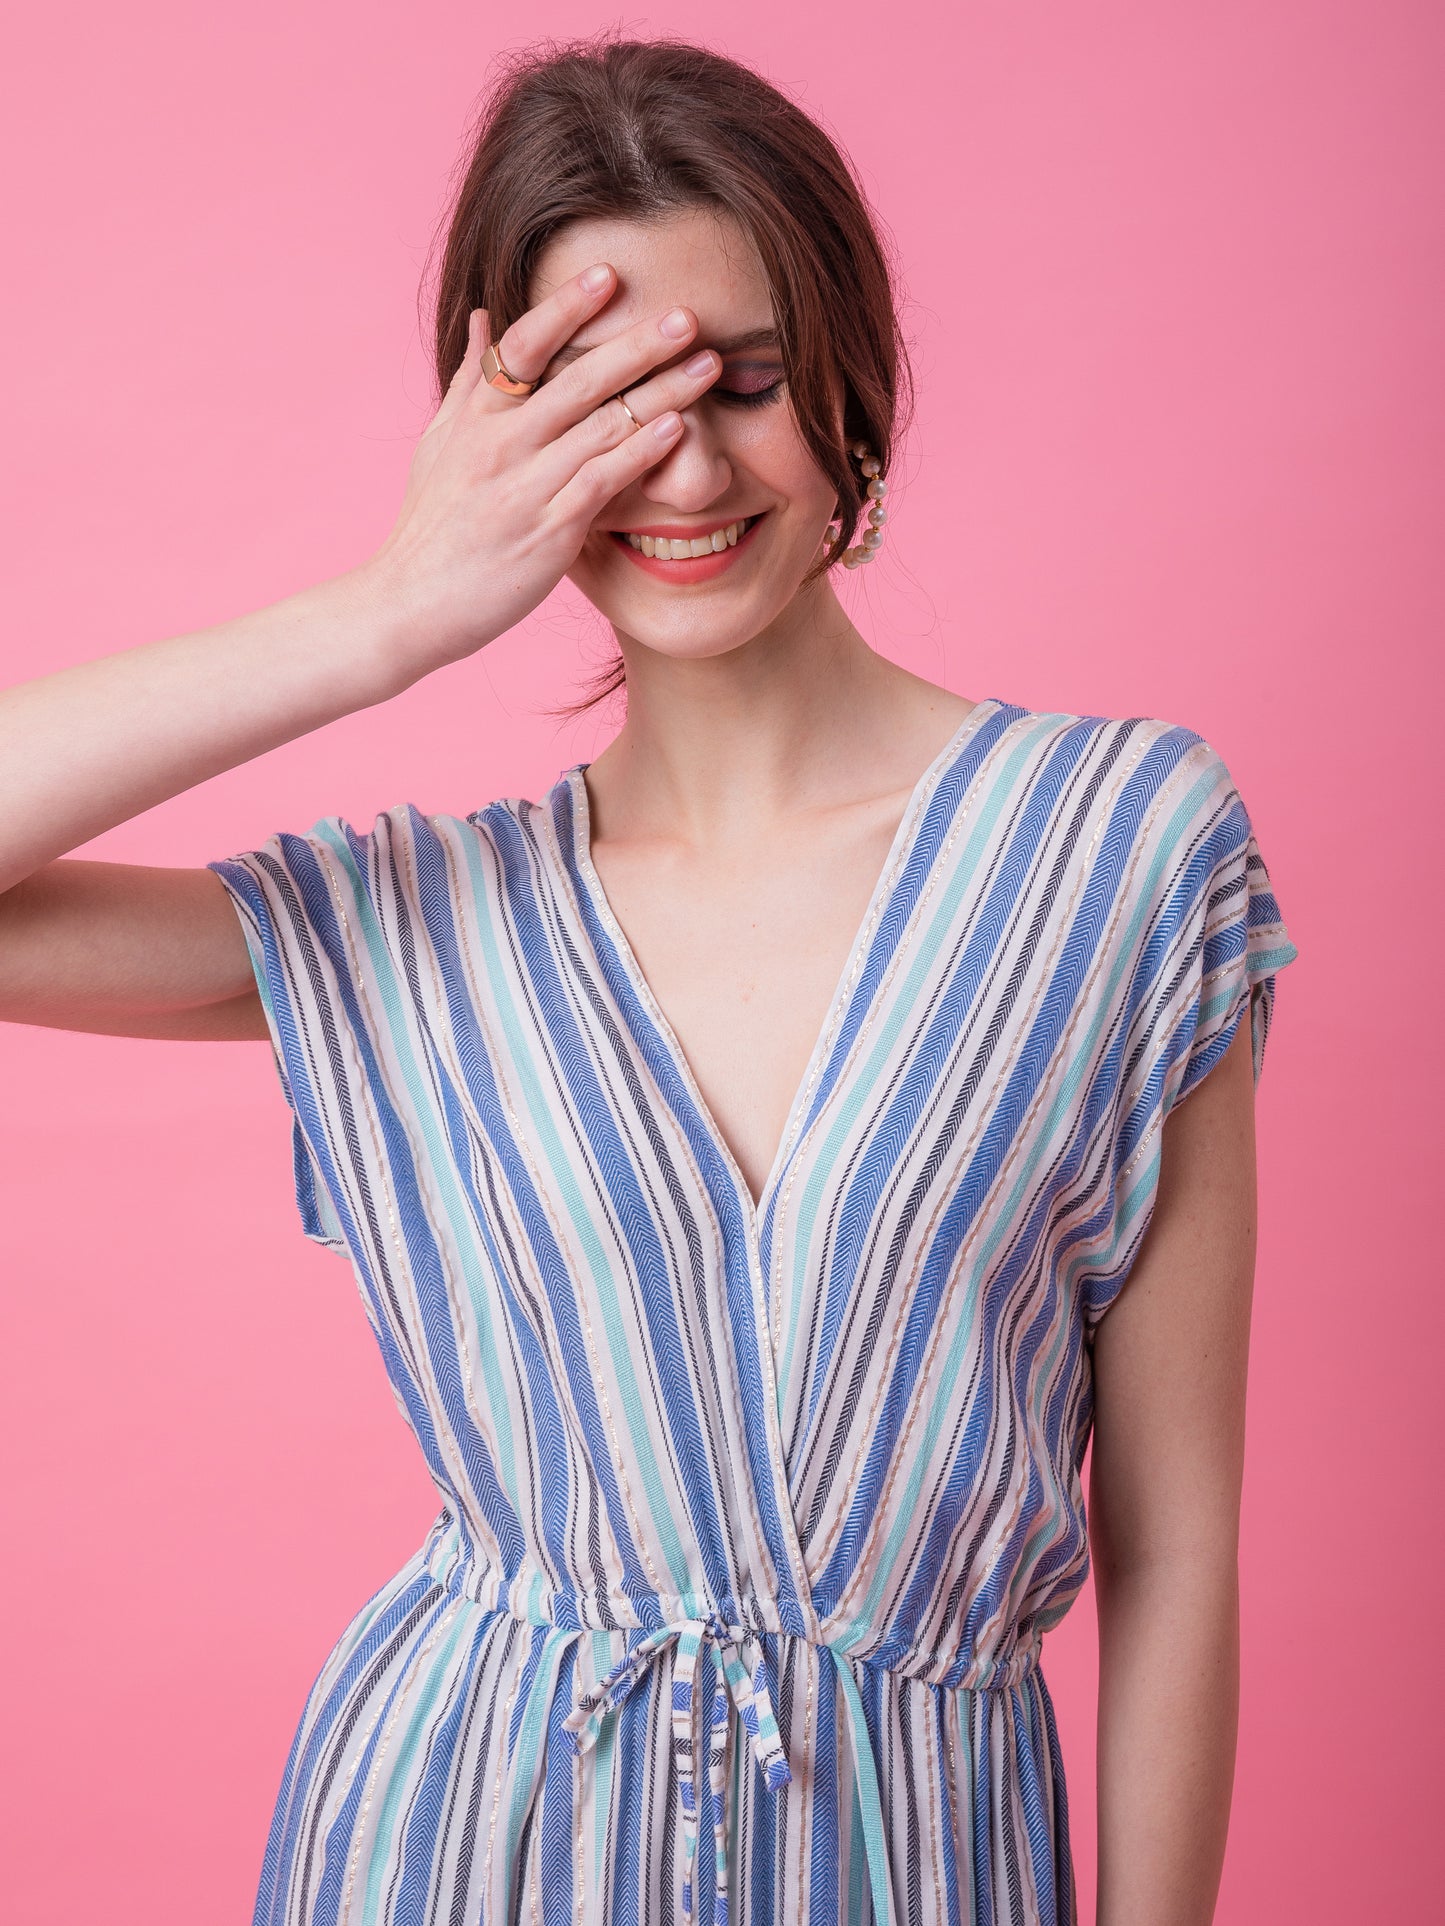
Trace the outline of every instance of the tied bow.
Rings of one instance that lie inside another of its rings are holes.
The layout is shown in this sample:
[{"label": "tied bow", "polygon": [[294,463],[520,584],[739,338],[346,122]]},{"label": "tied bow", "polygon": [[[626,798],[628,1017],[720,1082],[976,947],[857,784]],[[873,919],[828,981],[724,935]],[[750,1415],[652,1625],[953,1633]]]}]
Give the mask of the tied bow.
[{"label": "tied bow", "polygon": [[661,1651],[675,1640],[677,1645],[672,1708],[673,1749],[683,1821],[684,1853],[683,1918],[690,1923],[694,1915],[694,1874],[698,1828],[695,1764],[697,1758],[698,1666],[705,1645],[713,1644],[720,1676],[715,1679],[709,1719],[707,1762],[712,1801],[716,1874],[716,1926],[729,1926],[727,1855],[727,1751],[730,1701],[736,1708],[767,1786],[774,1793],[793,1779],[781,1740],[760,1644],[756,1665],[750,1670],[743,1660],[743,1647],[757,1636],[711,1611],[704,1616],[664,1626],[648,1634],[585,1696],[564,1722],[579,1755],[598,1740],[605,1719],[620,1706]]}]

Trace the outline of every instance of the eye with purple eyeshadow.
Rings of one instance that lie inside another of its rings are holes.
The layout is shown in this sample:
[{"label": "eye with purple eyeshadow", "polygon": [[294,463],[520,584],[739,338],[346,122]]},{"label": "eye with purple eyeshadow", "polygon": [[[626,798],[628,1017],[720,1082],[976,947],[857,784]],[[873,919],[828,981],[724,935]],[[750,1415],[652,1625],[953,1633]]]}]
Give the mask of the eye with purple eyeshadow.
[{"label": "eye with purple eyeshadow", "polygon": [[721,376],[708,392],[709,397],[735,407],[758,407],[777,401],[786,382],[781,368],[775,365],[732,364],[725,367]]}]

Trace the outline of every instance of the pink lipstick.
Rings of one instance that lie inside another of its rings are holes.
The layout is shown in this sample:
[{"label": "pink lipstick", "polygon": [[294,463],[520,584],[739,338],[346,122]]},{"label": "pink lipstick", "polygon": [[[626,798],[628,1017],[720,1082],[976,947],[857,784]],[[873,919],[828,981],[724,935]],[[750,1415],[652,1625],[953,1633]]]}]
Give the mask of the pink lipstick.
[{"label": "pink lipstick", "polygon": [[749,546],[764,515],[735,519],[745,524],[734,543],[698,555],[683,557],[649,555],[629,540],[629,536],[648,539],[649,545],[712,538],[715,532],[726,529],[731,524],[719,523],[712,527],[678,524],[650,524],[634,530],[610,530],[611,538],[631,562],[658,579],[676,585],[686,585],[711,580],[728,569]]}]

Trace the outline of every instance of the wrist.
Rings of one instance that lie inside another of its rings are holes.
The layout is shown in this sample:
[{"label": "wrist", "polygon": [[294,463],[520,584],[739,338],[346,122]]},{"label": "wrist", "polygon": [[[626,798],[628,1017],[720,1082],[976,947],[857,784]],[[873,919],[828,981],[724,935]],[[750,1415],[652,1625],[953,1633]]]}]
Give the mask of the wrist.
[{"label": "wrist", "polygon": [[445,653],[434,646],[428,647],[425,622],[408,604],[385,570],[372,559],[302,592],[317,601],[327,627],[340,649],[355,695],[354,708],[371,706],[399,695],[447,660]]},{"label": "wrist", "polygon": [[438,669],[474,654],[494,636],[471,616],[459,627],[457,609],[419,592],[415,574],[386,546],[338,580],[340,589],[364,627],[389,693],[397,693]]}]

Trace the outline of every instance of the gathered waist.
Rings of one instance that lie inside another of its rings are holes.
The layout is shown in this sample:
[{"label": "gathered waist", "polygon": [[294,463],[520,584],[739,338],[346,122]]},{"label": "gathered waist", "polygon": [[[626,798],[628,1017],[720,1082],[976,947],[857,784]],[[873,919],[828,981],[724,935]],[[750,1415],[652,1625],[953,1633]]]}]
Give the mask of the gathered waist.
[{"label": "gathered waist", "polygon": [[784,1625],[776,1601],[751,1591],[738,1597],[714,1597],[703,1592],[636,1595],[614,1591],[564,1590],[548,1586],[540,1571],[509,1578],[473,1557],[454,1516],[445,1511],[436,1520],[423,1551],[427,1571],[443,1589],[484,1609],[504,1611],[524,1623],[549,1626],[560,1632],[612,1635],[619,1660],[638,1639],[693,1624],[716,1623],[760,1639],[798,1639],[850,1663],[951,1691],[986,1692],[1008,1690],[1020,1683],[1039,1666],[1043,1635],[1034,1630],[999,1652],[984,1657],[921,1648],[896,1632],[846,1620],[819,1621],[815,1631]]}]

